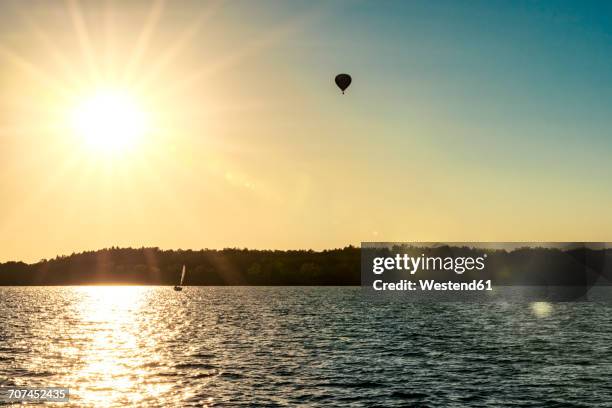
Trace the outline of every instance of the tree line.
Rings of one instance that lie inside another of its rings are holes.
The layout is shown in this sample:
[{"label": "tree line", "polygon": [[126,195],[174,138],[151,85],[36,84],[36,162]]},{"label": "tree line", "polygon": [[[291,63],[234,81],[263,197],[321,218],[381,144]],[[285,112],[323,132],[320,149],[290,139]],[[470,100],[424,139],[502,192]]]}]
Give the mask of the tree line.
[{"label": "tree line", "polygon": [[[156,247],[128,248],[108,248],[45,259],[35,263],[12,262],[0,263],[0,285],[69,285],[114,284],[172,285],[178,284],[183,264],[188,268],[185,285],[360,285],[362,278],[361,262],[363,258],[365,282],[376,277],[371,272],[371,258],[377,256],[392,256],[398,253],[406,253],[416,257],[422,256],[448,258],[486,256],[486,268],[481,271],[468,271],[460,275],[451,270],[419,272],[417,277],[460,280],[479,279],[491,279],[498,285],[590,285],[602,279],[609,285],[612,280],[612,248],[596,249],[582,248],[566,249],[550,248],[486,249],[458,246],[425,247],[413,246],[392,246],[372,250],[349,246],[344,248],[319,251],[307,250],[260,250],[229,248],[220,250],[209,249],[197,250],[163,250]],[[405,278],[405,274],[388,270],[384,275],[387,280]]]},{"label": "tree line", "polygon": [[107,248],[95,251],[87,251],[28,264],[21,262],[0,263],[0,285],[68,285],[113,284],[172,285],[178,282],[183,264],[187,266],[186,285],[360,285],[360,248],[349,246],[344,248],[320,251],[306,250],[259,250],[230,248],[219,250],[208,249],[198,250],[162,250],[156,247],[140,248]]}]

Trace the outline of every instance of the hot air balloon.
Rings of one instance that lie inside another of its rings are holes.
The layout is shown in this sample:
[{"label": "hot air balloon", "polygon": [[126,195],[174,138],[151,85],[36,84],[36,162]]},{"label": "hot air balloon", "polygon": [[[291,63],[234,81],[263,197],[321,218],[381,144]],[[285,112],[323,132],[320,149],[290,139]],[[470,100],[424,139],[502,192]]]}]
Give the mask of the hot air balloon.
[{"label": "hot air balloon", "polygon": [[348,88],[352,81],[352,79],[350,75],[344,73],[340,73],[342,74],[338,74],[335,78],[335,82],[336,84],[340,89],[344,95],[344,91]]}]

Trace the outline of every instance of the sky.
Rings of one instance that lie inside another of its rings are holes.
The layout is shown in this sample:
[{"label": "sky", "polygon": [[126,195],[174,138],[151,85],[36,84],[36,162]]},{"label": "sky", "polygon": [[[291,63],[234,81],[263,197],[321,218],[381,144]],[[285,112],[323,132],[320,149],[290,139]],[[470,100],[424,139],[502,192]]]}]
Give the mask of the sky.
[{"label": "sky", "polygon": [[[609,2],[515,1],[237,1],[184,1],[149,2],[3,1],[0,5],[0,261],[17,260],[32,262],[58,255],[113,246],[177,248],[335,248],[367,241],[612,241],[612,163],[609,159],[612,148],[612,6]],[[341,72],[351,73],[354,82],[343,96],[332,81]],[[106,105],[98,102],[108,95],[122,95]]]}]

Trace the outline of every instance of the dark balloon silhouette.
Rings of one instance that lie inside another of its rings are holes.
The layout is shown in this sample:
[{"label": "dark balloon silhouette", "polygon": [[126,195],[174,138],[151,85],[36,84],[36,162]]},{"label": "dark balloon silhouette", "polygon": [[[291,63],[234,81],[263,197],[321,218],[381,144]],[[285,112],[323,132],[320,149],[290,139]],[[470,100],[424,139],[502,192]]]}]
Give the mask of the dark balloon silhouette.
[{"label": "dark balloon silhouette", "polygon": [[344,95],[344,91],[351,85],[352,79],[350,75],[343,73],[342,74],[338,74],[335,78],[335,83],[341,90]]}]

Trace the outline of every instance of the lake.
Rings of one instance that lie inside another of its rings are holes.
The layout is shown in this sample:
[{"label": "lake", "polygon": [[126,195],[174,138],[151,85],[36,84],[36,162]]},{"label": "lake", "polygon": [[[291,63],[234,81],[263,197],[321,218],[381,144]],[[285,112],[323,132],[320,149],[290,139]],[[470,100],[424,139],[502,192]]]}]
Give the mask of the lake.
[{"label": "lake", "polygon": [[612,319],[609,306],[593,303],[407,303],[392,301],[372,302],[356,287],[186,287],[183,292],[174,292],[171,287],[2,287],[0,293],[0,384],[4,386],[61,386],[70,388],[70,403],[55,404],[62,407],[179,406],[372,406],[489,407],[512,406],[609,406],[612,395]]}]

